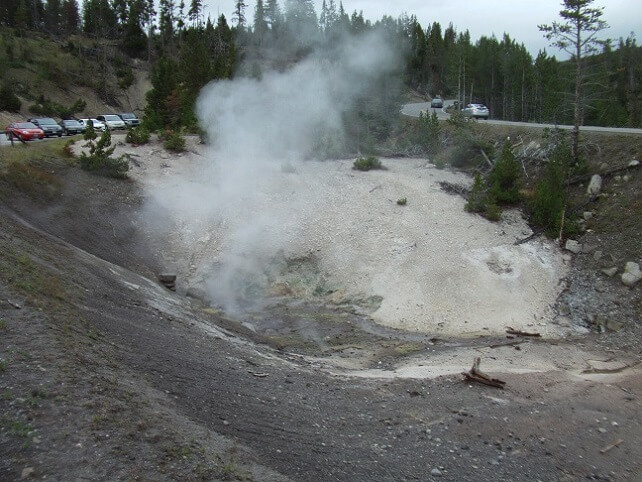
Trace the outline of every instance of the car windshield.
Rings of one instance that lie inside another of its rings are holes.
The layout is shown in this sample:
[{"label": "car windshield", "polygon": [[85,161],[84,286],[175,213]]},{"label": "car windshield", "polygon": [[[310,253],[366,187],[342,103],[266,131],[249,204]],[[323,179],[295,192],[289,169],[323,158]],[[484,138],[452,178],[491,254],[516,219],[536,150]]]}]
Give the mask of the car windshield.
[{"label": "car windshield", "polygon": [[75,126],[80,125],[80,122],[79,122],[75,120],[65,120],[62,122],[66,125]]},{"label": "car windshield", "polygon": [[35,124],[28,122],[24,123],[18,123],[14,125],[16,128],[25,129],[37,129],[37,127]]},{"label": "car windshield", "polygon": [[120,115],[120,117],[123,119],[134,119],[136,118],[134,114],[129,113],[125,113]]},{"label": "car windshield", "polygon": [[40,118],[42,119],[37,119],[40,124],[45,125],[57,125],[57,124],[54,119],[50,118]]},{"label": "car windshield", "polygon": [[122,121],[122,119],[116,115],[106,115],[104,116],[107,121]]},{"label": "car windshield", "polygon": [[102,122],[96,119],[88,119],[92,121],[92,123],[97,124],[102,124]]}]

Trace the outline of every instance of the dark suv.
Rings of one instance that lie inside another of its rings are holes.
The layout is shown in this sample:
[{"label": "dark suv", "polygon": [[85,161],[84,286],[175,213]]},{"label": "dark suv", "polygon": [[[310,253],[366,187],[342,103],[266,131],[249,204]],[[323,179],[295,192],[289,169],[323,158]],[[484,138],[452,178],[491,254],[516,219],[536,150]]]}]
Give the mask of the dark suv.
[{"label": "dark suv", "polygon": [[56,136],[61,137],[63,134],[63,128],[52,118],[45,117],[43,118],[31,118],[27,120],[34,124],[38,127],[44,131],[45,137]]},{"label": "dark suv", "polygon": [[139,126],[140,125],[140,121],[135,114],[131,113],[120,113],[119,116],[125,123],[128,128],[133,127]]}]

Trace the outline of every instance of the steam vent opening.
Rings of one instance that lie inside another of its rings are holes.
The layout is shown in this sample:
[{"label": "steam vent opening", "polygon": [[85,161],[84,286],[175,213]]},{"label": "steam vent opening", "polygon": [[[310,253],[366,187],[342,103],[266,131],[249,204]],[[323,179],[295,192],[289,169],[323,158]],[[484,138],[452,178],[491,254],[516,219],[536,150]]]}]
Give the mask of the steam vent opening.
[{"label": "steam vent opening", "polygon": [[[162,176],[144,176],[151,200],[148,209],[172,216],[163,262],[178,272],[178,291],[206,301],[211,308],[243,323],[258,333],[275,336],[306,333],[306,337],[323,341],[338,326],[319,326],[332,319],[371,332],[395,331],[411,337],[474,338],[480,336],[503,335],[507,327],[557,338],[563,329],[553,322],[551,307],[560,291],[564,265],[559,249],[551,242],[540,240],[519,245],[513,243],[531,232],[518,211],[506,211],[498,224],[464,211],[464,198],[445,192],[439,183],[470,185],[467,175],[436,169],[424,159],[384,159],[386,170],[363,173],[352,170],[353,160],[314,161],[290,160],[288,170],[277,164],[264,166],[259,177],[243,180],[252,186],[243,192],[219,197],[211,204],[223,204],[225,208],[210,210],[204,200],[220,192],[202,181],[203,161],[196,155],[170,167],[158,168]],[[396,200],[405,196],[407,205],[399,205]]]}]

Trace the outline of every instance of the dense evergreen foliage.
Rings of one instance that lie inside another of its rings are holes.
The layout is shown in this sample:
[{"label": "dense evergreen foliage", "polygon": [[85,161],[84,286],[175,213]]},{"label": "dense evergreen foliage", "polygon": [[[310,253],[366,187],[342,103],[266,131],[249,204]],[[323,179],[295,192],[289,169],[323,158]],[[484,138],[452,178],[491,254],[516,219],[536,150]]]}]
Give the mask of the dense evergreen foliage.
[{"label": "dense evergreen foliage", "polygon": [[[578,63],[574,60],[560,61],[543,50],[534,58],[521,43],[506,34],[501,38],[483,36],[474,42],[467,31],[457,32],[451,23],[446,28],[436,22],[423,27],[413,15],[395,19],[386,16],[373,23],[356,11],[349,15],[341,1],[325,0],[318,15],[311,0],[257,0],[251,5],[241,0],[235,3],[231,26],[222,14],[215,22],[204,17],[202,0],[40,0],[17,0],[0,2],[0,25],[13,28],[17,31],[36,30],[58,37],[78,34],[116,42],[125,54],[153,62],[152,90],[146,119],[152,128],[185,126],[195,127],[193,105],[200,88],[211,80],[241,75],[259,77],[268,69],[283,69],[303,58],[320,45],[333,46],[344,36],[378,28],[386,31],[405,61],[403,83],[421,94],[458,99],[460,103],[481,102],[488,106],[494,119],[563,123],[573,123],[577,98],[573,97]],[[582,55],[583,95],[582,112],[584,124],[640,127],[642,123],[642,49],[631,36]],[[385,117],[393,111],[400,98],[394,93],[394,79],[388,78],[387,97],[380,99],[365,91],[354,118],[362,123],[355,130],[377,140],[391,131],[390,120]],[[123,87],[127,86],[127,72],[123,71]],[[248,8],[254,19],[249,21]]]}]

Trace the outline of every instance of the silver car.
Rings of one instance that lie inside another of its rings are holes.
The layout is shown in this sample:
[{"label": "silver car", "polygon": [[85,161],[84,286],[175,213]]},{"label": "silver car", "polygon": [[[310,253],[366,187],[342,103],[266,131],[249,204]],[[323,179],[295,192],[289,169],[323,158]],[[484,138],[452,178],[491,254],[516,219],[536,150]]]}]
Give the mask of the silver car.
[{"label": "silver car", "polygon": [[111,130],[118,129],[126,129],[126,124],[118,115],[114,114],[106,114],[97,116],[97,119],[102,122],[106,125],[107,129]]},{"label": "silver car", "polygon": [[84,118],[79,120],[79,122],[86,128],[91,122],[91,124],[96,131],[103,131],[107,128],[106,127],[104,123],[94,118]]},{"label": "silver car", "polygon": [[463,115],[474,118],[485,119],[489,119],[489,109],[485,105],[481,104],[468,104],[462,111]]}]

